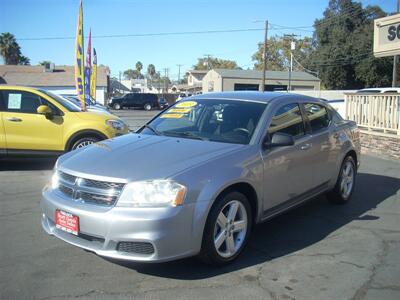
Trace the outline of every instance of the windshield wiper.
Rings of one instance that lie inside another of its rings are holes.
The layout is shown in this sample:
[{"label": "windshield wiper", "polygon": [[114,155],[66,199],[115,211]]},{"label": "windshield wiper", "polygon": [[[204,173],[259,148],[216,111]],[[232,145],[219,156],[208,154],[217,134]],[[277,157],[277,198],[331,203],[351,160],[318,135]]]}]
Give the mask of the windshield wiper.
[{"label": "windshield wiper", "polygon": [[188,131],[184,132],[172,131],[167,131],[166,134],[170,134],[174,136],[181,137],[185,137],[200,140],[206,140],[208,139],[199,136]]},{"label": "windshield wiper", "polygon": [[157,135],[162,135],[162,133],[157,130],[150,125],[146,124],[142,127],[144,127],[150,129],[151,131]]}]

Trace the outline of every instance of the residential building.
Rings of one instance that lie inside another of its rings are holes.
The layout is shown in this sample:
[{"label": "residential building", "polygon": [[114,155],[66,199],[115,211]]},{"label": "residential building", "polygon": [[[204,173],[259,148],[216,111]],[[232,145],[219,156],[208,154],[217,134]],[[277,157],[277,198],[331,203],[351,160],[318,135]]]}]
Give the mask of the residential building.
[{"label": "residential building", "polygon": [[[46,66],[5,65],[0,65],[0,84],[16,85],[27,86],[46,89],[58,94],[67,94],[76,95],[75,78],[75,71],[74,66],[54,66],[54,64],[50,64]],[[109,76],[110,72],[108,67],[98,66],[97,70],[96,101],[102,104],[106,104],[109,93],[109,87],[110,83]]]},{"label": "residential building", "polygon": [[[257,70],[245,70],[223,69],[212,69],[202,78],[202,89],[203,93],[210,92],[232,91],[239,90],[259,90],[260,86],[262,72]],[[291,77],[291,90],[318,90],[320,86],[320,79],[306,72],[292,72]],[[266,91],[287,90],[289,83],[289,72],[285,71],[266,71],[266,82],[265,89]]]}]

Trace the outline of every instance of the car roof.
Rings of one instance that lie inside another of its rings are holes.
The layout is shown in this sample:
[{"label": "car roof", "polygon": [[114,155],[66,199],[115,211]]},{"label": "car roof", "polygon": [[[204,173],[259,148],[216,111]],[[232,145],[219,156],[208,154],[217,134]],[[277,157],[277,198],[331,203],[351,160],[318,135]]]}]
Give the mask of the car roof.
[{"label": "car roof", "polygon": [[263,102],[267,103],[276,98],[283,96],[289,96],[293,94],[274,92],[269,92],[247,91],[233,91],[231,92],[214,92],[195,95],[185,98],[185,100],[194,99],[210,99],[210,98],[214,99],[235,100],[243,100],[252,101]]},{"label": "car roof", "polygon": [[389,91],[395,91],[400,92],[400,88],[394,87],[383,87],[381,88],[366,88],[358,90],[357,92],[361,92],[366,91],[364,92],[371,91],[378,91],[382,92]]},{"label": "car roof", "polygon": [[187,97],[183,100],[208,99],[212,99],[235,100],[241,100],[259,102],[268,103],[274,101],[283,97],[287,98],[291,98],[300,99],[298,98],[306,99],[312,101],[322,102],[320,99],[298,94],[283,92],[269,92],[247,91],[232,91],[230,92],[217,92],[207,93],[196,95],[189,97]]}]

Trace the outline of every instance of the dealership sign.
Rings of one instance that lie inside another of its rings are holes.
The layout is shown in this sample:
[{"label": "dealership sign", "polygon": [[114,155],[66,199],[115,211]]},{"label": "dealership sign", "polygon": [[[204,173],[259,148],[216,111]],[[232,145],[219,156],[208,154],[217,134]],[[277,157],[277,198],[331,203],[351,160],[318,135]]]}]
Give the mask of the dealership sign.
[{"label": "dealership sign", "polygon": [[377,57],[400,55],[400,13],[395,15],[381,18],[374,20],[374,56]]}]

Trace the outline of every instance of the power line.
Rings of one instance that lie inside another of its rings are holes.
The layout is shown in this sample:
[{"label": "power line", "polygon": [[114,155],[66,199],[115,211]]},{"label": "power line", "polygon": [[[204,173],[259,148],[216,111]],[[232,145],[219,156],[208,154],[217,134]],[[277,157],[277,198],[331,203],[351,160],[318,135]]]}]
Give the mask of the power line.
[{"label": "power line", "polygon": [[[102,35],[92,36],[92,39],[107,38],[114,38],[137,37],[161,36],[182,35],[205,34],[231,33],[244,32],[264,31],[264,28],[247,28],[245,29],[240,29],[218,30],[192,31],[173,32],[143,33],[128,34],[108,35]],[[34,37],[32,38],[18,38],[17,40],[21,41],[52,40],[72,40],[76,37]]]}]

